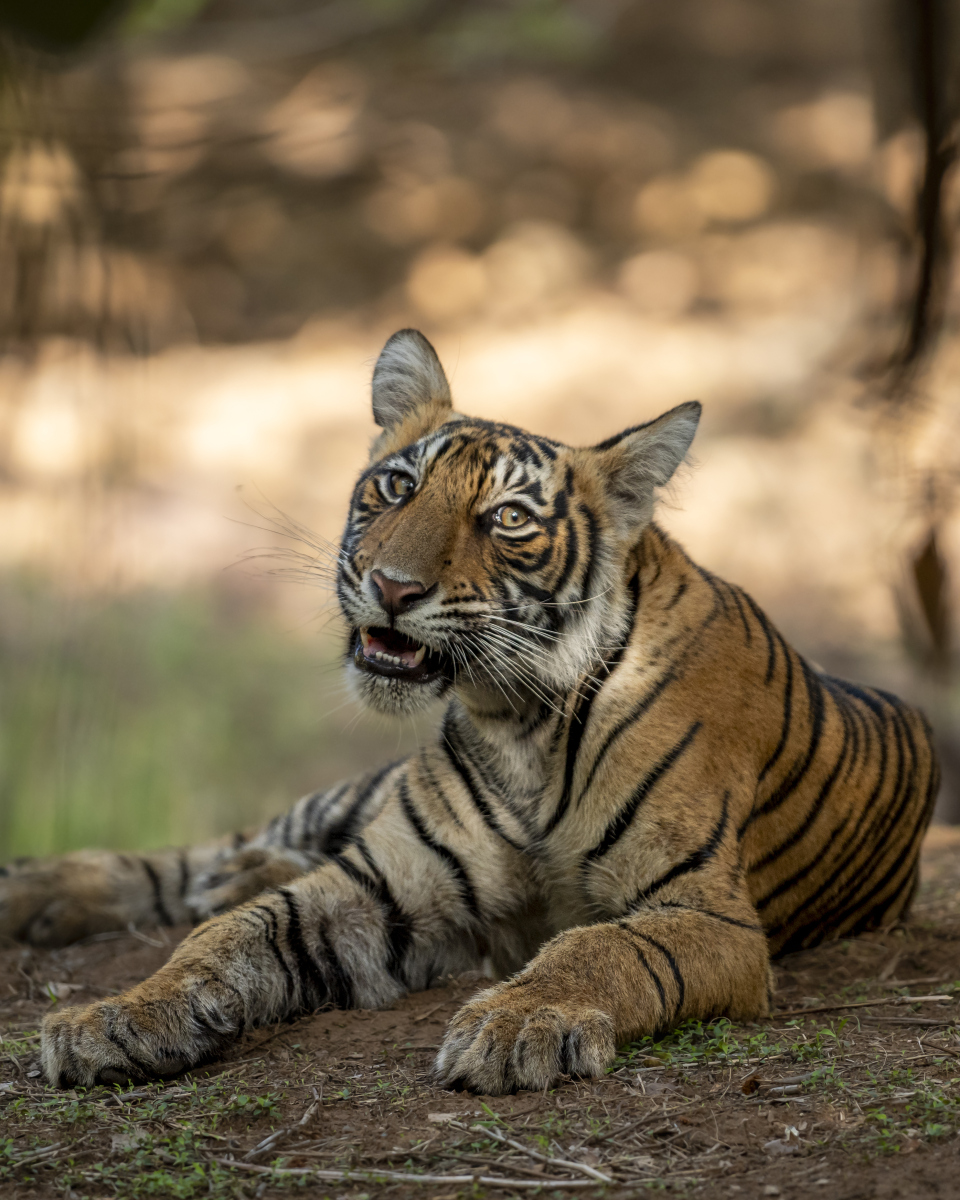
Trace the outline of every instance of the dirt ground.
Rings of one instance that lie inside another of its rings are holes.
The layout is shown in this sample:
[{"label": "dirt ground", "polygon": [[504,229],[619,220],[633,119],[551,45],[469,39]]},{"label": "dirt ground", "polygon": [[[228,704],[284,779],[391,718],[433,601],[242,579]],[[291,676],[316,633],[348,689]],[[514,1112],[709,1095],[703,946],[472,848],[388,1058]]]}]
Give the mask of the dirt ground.
[{"label": "dirt ground", "polygon": [[86,1002],[129,986],[163,963],[176,938],[150,933],[109,935],[53,953],[14,947],[0,950],[0,1194],[4,1197],[265,1197],[301,1188],[318,1197],[418,1197],[440,1200],[472,1195],[627,1196],[664,1188],[703,1196],[861,1199],[960,1196],[960,1039],[956,1026],[960,996],[960,831],[938,827],[927,837],[922,894],[908,926],[790,956],[778,963],[777,1017],[757,1025],[690,1024],[661,1041],[625,1047],[608,1076],[596,1081],[570,1080],[549,1091],[494,1098],[447,1092],[431,1085],[429,1069],[448,1017],[484,980],[469,976],[406,998],[390,1011],[323,1012],[246,1036],[223,1061],[164,1084],[61,1093],[44,1087],[36,1060],[38,1020],[55,1004]]}]

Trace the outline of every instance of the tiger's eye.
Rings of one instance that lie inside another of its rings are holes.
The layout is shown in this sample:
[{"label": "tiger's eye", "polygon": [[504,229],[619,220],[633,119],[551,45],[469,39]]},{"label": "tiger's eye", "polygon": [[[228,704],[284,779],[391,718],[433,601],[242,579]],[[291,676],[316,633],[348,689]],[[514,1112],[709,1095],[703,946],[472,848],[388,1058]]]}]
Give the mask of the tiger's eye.
[{"label": "tiger's eye", "polygon": [[513,529],[519,528],[527,524],[530,518],[526,511],[519,507],[511,505],[506,505],[497,510],[495,517],[504,528]]},{"label": "tiger's eye", "polygon": [[414,490],[415,484],[413,479],[404,473],[395,471],[390,474],[388,478],[388,490],[390,494],[398,498],[408,495]]}]

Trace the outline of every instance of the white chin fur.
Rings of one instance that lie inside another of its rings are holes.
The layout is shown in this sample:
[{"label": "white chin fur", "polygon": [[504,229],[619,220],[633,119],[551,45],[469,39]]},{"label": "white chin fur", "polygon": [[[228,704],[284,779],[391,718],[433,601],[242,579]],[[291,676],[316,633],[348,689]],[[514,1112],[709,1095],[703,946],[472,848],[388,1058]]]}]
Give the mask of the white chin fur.
[{"label": "white chin fur", "polygon": [[350,663],[347,668],[352,690],[359,701],[366,707],[374,711],[392,716],[408,715],[424,710],[443,695],[449,685],[447,680],[441,677],[424,683],[414,683],[393,677],[378,676],[358,668]]}]

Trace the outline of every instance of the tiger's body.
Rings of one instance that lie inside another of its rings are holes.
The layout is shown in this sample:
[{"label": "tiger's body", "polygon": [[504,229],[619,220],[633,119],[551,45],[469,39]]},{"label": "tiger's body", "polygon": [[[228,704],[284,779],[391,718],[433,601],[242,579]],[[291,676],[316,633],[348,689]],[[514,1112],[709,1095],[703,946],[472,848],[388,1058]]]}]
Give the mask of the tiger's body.
[{"label": "tiger's body", "polygon": [[44,1065],[49,1082],[62,1085],[170,1074],[212,1056],[246,1027],[327,1005],[376,1007],[490,958],[501,981],[466,1005],[451,1023],[436,1063],[440,1082],[493,1093],[516,1087],[542,1088],[563,1073],[596,1074],[611,1060],[617,1043],[691,1017],[749,1019],[769,1011],[771,955],[887,924],[905,914],[916,886],[919,847],[938,785],[936,763],[924,717],[892,696],[825,676],[792,650],[746,593],[697,567],[651,520],[654,495],[683,458],[696,426],[699,406],[688,405],[590,450],[573,450],[516,429],[456,416],[430,343],[406,330],[387,344],[374,376],[374,411],[383,432],[355,492],[339,560],[338,598],[352,631],[348,661],[366,702],[384,711],[406,711],[447,692],[450,698],[436,740],[411,759],[306,798],[251,839],[140,858],[85,855],[11,869],[0,890],[7,931],[38,941],[62,941],[107,927],[204,919],[157,974],[123,996],[49,1016],[44,1026]]}]

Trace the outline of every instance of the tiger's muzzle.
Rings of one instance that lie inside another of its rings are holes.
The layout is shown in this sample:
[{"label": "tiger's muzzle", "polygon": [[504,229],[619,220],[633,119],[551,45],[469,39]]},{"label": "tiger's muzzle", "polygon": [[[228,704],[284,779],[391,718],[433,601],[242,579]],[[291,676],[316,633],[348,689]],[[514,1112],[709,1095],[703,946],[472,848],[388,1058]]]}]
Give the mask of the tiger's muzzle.
[{"label": "tiger's muzzle", "polygon": [[357,629],[354,653],[354,664],[359,669],[374,675],[422,684],[450,675],[450,664],[445,655],[393,629],[375,626]]}]

